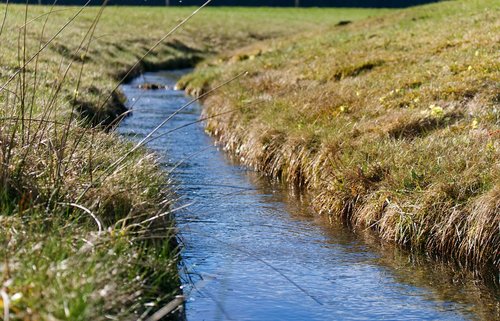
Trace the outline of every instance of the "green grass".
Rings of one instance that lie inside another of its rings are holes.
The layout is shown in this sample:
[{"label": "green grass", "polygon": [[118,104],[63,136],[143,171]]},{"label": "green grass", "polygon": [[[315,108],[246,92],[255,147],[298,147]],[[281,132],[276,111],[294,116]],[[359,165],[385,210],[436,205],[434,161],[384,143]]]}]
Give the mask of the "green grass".
[{"label": "green grass", "polygon": [[194,73],[181,80],[180,85],[193,94],[204,92],[219,82],[243,71],[249,71],[249,76],[204,100],[208,116],[232,110],[231,116],[210,119],[206,128],[229,150],[238,154],[243,163],[299,188],[307,188],[314,196],[314,204],[318,212],[348,224],[357,229],[373,229],[384,240],[400,244],[410,249],[459,261],[474,269],[500,268],[500,184],[500,84],[498,1],[450,1],[402,10],[340,26],[325,26],[321,32],[314,31],[258,43],[201,64]]},{"label": "green grass", "polygon": [[175,231],[169,212],[176,198],[168,190],[169,180],[157,165],[156,157],[142,147],[130,153],[134,146],[108,129],[125,110],[122,96],[116,88],[118,81],[146,70],[192,66],[196,62],[221,52],[229,52],[253,43],[312,30],[328,30],[340,20],[356,20],[386,11],[310,9],[306,10],[266,9],[208,8],[154,50],[134,68],[130,69],[151,47],[194,8],[106,8],[100,17],[99,8],[64,7],[22,6],[1,4],[0,11],[0,69],[0,270],[2,278],[0,312],[11,320],[73,320],[136,319],[150,315],[179,293]]}]

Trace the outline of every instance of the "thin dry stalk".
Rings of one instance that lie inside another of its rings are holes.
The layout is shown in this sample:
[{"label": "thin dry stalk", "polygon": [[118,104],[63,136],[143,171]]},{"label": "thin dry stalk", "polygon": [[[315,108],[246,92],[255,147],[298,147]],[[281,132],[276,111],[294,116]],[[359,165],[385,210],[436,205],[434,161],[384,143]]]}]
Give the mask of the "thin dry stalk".
[{"label": "thin dry stalk", "polygon": [[8,79],[0,88],[0,92],[4,91],[7,86],[19,75],[19,73],[23,71],[27,66],[30,63],[42,52],[69,26],[81,13],[86,7],[90,4],[91,0],[88,0],[77,12],[77,13],[70,18],[38,51],[31,57],[15,72],[11,75]]},{"label": "thin dry stalk", "polygon": [[[114,173],[118,172],[120,169],[125,167],[118,167],[122,163],[131,155],[137,150],[143,146],[144,146],[148,139],[149,139],[160,129],[169,121],[176,115],[183,110],[191,105],[216,91],[232,82],[241,77],[247,74],[247,72],[243,72],[232,78],[226,81],[203,94],[191,100],[179,108],[162,122],[139,142],[122,156],[114,162],[97,178],[96,183],[101,183]],[[94,185],[89,185],[81,194],[78,199],[80,200]]]},{"label": "thin dry stalk", "polygon": [[79,204],[73,203],[59,203],[60,205],[67,206],[75,207],[82,210],[83,211],[89,215],[96,223],[98,227],[98,236],[100,236],[102,232],[105,227],[101,220],[91,211],[87,208]]},{"label": "thin dry stalk", "polygon": [[182,305],[185,301],[185,297],[181,295],[177,295],[179,296],[176,296],[174,300],[173,300],[156,312],[150,317],[145,321],[158,321],[160,320],[169,314]]},{"label": "thin dry stalk", "polygon": [[9,2],[9,0],[7,0],[5,6],[5,10],[1,25],[0,26],[0,36],[1,38],[4,28],[7,17]]}]

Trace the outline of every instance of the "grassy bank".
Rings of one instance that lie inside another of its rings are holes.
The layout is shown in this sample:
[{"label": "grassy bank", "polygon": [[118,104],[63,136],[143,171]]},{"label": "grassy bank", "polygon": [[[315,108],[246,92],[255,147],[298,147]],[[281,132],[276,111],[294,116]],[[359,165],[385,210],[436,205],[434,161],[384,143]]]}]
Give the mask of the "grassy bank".
[{"label": "grassy bank", "polygon": [[493,266],[500,269],[500,115],[500,84],[498,7],[495,1],[450,1],[393,12],[382,16],[271,41],[264,41],[225,55],[202,65],[179,83],[193,94],[198,94],[210,88],[220,80],[248,70],[248,77],[205,99],[206,113],[212,115],[230,111],[231,115],[210,119],[207,128],[229,150],[237,154],[243,163],[312,193],[316,209],[333,220],[339,220],[357,229],[373,229],[383,239],[429,255],[450,258],[478,270]]},{"label": "grassy bank", "polygon": [[63,320],[144,319],[173,298],[179,291],[174,233],[170,212],[175,198],[168,191],[169,180],[161,171],[155,156],[140,148],[131,152],[134,146],[109,130],[119,116],[126,111],[117,84],[120,79],[129,79],[145,70],[186,67],[214,54],[264,40],[308,30],[327,28],[344,19],[355,20],[376,13],[368,10],[213,9],[209,8],[156,48],[138,65],[133,64],[194,8],[107,8],[101,13],[99,8],[19,6],[0,4],[0,185],[0,269],[2,277],[0,311],[6,320]]}]

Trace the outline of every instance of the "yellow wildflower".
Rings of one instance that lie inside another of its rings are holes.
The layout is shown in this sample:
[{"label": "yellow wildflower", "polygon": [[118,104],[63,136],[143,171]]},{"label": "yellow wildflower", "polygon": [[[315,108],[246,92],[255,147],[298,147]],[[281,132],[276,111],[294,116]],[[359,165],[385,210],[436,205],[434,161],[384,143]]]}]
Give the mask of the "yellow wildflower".
[{"label": "yellow wildflower", "polygon": [[444,116],[444,112],[443,108],[437,105],[432,104],[429,108],[430,110],[430,115],[437,118],[441,118]]}]

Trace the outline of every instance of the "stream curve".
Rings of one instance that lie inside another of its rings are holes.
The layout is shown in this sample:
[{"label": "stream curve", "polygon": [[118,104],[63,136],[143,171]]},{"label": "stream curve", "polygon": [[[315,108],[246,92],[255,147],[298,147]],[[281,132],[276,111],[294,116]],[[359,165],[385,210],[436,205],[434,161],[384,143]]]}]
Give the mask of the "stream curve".
[{"label": "stream curve", "polygon": [[[186,310],[187,320],[479,320],[498,316],[489,306],[498,302],[498,290],[484,289],[473,281],[466,278],[450,283],[447,279],[455,277],[458,272],[452,268],[427,262],[423,259],[411,257],[392,247],[384,248],[368,238],[363,238],[340,226],[329,226],[311,212],[304,196],[294,194],[254,172],[235,164],[215,145],[213,140],[204,133],[203,124],[197,123],[163,136],[151,142],[148,147],[157,152],[166,170],[176,167],[173,173],[177,192],[182,198],[179,204],[191,204],[188,209],[177,214],[176,221],[184,247],[182,254],[182,277],[187,298]],[[164,119],[189,100],[184,93],[172,88],[184,71],[148,73],[121,87],[134,113],[120,124],[118,133],[136,140],[143,138]],[[194,104],[171,119],[159,134],[198,121],[201,109],[200,104]],[[139,85],[145,83],[162,84],[158,90],[143,90]]]}]

